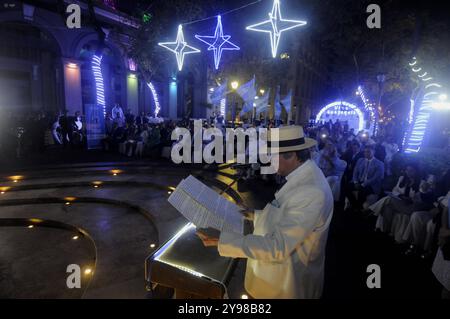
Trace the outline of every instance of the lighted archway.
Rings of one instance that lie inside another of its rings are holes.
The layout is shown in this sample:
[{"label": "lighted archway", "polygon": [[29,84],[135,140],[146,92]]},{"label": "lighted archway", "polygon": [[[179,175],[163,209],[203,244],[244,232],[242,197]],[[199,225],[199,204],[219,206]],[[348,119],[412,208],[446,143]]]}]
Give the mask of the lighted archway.
[{"label": "lighted archway", "polygon": [[[356,105],[343,101],[337,101],[327,105],[320,110],[316,117],[316,123],[321,121],[326,122],[331,119],[338,119],[342,122],[347,121],[352,122],[356,120],[351,117],[356,116],[357,127],[353,127],[359,131],[364,130],[364,114]],[[351,125],[348,126],[352,127]]]}]

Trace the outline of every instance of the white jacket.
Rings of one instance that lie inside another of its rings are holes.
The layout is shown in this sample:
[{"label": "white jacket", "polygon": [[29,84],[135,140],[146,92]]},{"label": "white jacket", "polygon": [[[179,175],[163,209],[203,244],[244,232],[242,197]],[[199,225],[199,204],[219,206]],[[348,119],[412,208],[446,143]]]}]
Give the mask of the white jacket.
[{"label": "white jacket", "polygon": [[322,293],[324,272],[325,250],[329,226],[333,212],[333,197],[329,186],[323,174],[314,162],[309,160],[287,176],[287,182],[275,195],[275,200],[260,211],[255,211],[254,230],[253,234],[245,236],[233,233],[222,232],[220,238],[218,247],[220,255],[230,257],[248,259],[245,282],[245,288],[250,295],[255,298],[320,298]]}]

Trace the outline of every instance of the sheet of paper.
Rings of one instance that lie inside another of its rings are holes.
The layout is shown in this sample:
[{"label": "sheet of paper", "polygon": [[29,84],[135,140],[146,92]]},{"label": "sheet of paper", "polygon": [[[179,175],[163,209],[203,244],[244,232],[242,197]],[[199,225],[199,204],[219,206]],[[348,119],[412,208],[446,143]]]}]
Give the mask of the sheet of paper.
[{"label": "sheet of paper", "polygon": [[206,228],[211,227],[223,231],[229,231],[243,234],[243,218],[239,211],[239,207],[222,196],[192,176],[181,181],[168,200],[176,209],[199,228]]}]

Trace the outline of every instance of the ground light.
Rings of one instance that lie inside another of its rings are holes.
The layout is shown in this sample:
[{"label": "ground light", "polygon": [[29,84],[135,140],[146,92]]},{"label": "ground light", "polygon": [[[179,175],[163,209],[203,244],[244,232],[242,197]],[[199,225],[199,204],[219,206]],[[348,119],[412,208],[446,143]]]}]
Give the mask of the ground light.
[{"label": "ground light", "polygon": [[123,171],[118,169],[114,169],[110,171],[113,176],[117,176],[122,173],[123,173]]},{"label": "ground light", "polygon": [[102,182],[98,181],[93,181],[95,182],[92,182],[94,188],[99,188],[100,186],[101,184],[102,186]]},{"label": "ground light", "polygon": [[64,198],[66,206],[67,205],[69,205],[76,200],[76,197],[74,197],[68,196],[70,197],[66,197]]},{"label": "ground light", "polygon": [[16,183],[23,179],[24,177],[25,176],[17,175],[16,176],[12,176],[8,177],[8,179],[15,183]]},{"label": "ground light", "polygon": [[249,299],[248,296],[249,295],[243,294],[241,295],[241,299]]}]

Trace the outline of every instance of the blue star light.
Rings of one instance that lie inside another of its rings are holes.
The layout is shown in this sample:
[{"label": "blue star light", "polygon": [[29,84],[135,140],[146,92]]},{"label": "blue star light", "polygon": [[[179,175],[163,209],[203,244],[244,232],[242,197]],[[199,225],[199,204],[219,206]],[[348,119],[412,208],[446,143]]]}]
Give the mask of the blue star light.
[{"label": "blue star light", "polygon": [[280,4],[280,0],[274,0],[272,11],[268,14],[270,19],[247,27],[245,28],[248,30],[267,33],[271,34],[270,35],[271,45],[273,58],[277,57],[278,48],[282,33],[291,29],[302,26],[308,23],[305,21],[291,20],[283,19],[281,16]]},{"label": "blue star light", "polygon": [[209,45],[208,51],[214,50],[214,58],[216,71],[219,67],[220,61],[224,50],[240,50],[240,48],[228,40],[232,37],[228,35],[224,35],[223,30],[222,22],[221,20],[221,16],[217,16],[218,20],[214,36],[206,36],[194,35],[197,39]]},{"label": "blue star light", "polygon": [[175,53],[177,61],[179,71],[182,71],[185,55],[190,54],[196,53],[200,53],[200,50],[188,45],[184,38],[183,30],[181,25],[179,24],[177,37],[176,42],[157,43],[159,46],[163,47],[172,52]]}]

